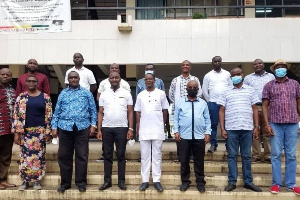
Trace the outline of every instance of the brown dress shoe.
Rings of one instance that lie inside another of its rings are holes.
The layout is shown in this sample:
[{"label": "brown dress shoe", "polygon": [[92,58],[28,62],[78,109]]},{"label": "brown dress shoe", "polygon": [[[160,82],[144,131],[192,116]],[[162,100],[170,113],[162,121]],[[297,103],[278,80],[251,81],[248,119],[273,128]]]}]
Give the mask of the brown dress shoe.
[{"label": "brown dress shoe", "polygon": [[4,186],[0,184],[0,190],[3,190],[7,188],[5,187]]},{"label": "brown dress shoe", "polygon": [[16,185],[15,184],[11,184],[6,181],[2,181],[0,184],[6,188],[16,187]]}]

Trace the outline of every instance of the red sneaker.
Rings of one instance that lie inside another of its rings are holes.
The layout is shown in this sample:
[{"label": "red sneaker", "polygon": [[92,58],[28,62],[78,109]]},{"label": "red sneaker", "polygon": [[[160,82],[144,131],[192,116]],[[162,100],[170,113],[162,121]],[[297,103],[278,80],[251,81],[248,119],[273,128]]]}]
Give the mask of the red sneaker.
[{"label": "red sneaker", "polygon": [[270,188],[270,192],[273,194],[275,194],[279,193],[279,191],[280,187],[278,185],[274,185]]},{"label": "red sneaker", "polygon": [[297,187],[289,188],[288,189],[288,190],[293,191],[296,195],[300,195],[300,188],[296,186]]}]

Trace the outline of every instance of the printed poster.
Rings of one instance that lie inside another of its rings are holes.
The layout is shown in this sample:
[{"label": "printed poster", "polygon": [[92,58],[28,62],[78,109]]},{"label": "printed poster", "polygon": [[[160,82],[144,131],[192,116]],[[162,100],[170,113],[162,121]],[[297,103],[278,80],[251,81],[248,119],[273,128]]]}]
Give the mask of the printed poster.
[{"label": "printed poster", "polygon": [[71,31],[71,12],[70,1],[66,0],[0,0],[0,34],[27,33],[50,32],[54,32]]}]

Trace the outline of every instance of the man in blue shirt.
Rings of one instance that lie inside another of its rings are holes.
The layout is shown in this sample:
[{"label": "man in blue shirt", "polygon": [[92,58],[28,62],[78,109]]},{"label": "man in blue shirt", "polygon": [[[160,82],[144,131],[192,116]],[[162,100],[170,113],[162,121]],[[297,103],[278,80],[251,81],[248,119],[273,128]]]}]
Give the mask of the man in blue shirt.
[{"label": "man in blue shirt", "polygon": [[181,172],[181,178],[182,184],[180,188],[181,191],[185,191],[188,189],[191,182],[189,179],[190,177],[190,168],[189,163],[191,151],[192,151],[194,158],[194,168],[196,179],[197,187],[199,192],[205,192],[205,186],[206,182],[204,179],[204,166],[205,144],[209,142],[211,133],[211,124],[208,107],[206,102],[197,96],[199,88],[197,81],[192,80],[187,83],[187,90],[188,96],[182,98],[175,104],[174,123],[174,128],[173,126],[176,141],[179,143],[180,154]]},{"label": "man in blue shirt", "polygon": [[79,85],[79,74],[72,70],[68,75],[69,87],[60,92],[51,124],[53,129],[52,134],[55,139],[59,131],[59,140],[58,161],[60,169],[61,180],[61,184],[57,191],[61,193],[70,188],[71,184],[73,164],[73,154],[75,148],[75,182],[80,192],[86,191],[87,178],[86,180],[89,146],[89,135],[95,133],[97,114],[94,99],[91,92]]}]

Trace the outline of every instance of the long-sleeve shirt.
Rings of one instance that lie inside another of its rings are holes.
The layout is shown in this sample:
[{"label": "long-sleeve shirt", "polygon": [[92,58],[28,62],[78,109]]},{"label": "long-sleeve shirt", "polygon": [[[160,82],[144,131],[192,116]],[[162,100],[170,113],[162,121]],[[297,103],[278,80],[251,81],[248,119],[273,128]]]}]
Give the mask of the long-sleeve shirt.
[{"label": "long-sleeve shirt", "polygon": [[92,125],[96,125],[97,116],[96,107],[95,103],[94,98],[90,92],[90,91],[80,86],[76,89],[72,89],[69,85],[69,87],[63,90],[59,95],[55,110],[51,124],[52,124],[52,129],[57,129],[57,127],[67,131],[72,131],[74,123],[77,126],[78,130],[82,130]]},{"label": "long-sleeve shirt", "polygon": [[[143,79],[139,79],[136,86],[136,96],[141,92],[145,90],[146,89],[145,78],[141,78]],[[161,79],[157,78],[155,78],[155,82],[154,84],[155,88],[160,89],[160,90],[165,91],[165,87],[163,81]]]},{"label": "long-sleeve shirt", "polygon": [[175,108],[173,127],[174,133],[179,133],[181,138],[186,139],[193,139],[192,137],[194,134],[194,139],[204,139],[205,134],[211,135],[211,124],[209,112],[208,107],[206,102],[200,98],[198,98],[194,101],[190,101],[187,97],[182,98],[176,103]]},{"label": "long-sleeve shirt", "polygon": [[4,87],[0,86],[0,111],[1,109],[0,116],[0,135],[12,134],[11,131],[11,120],[13,115],[13,111],[16,98],[16,93],[14,89],[9,85],[10,86]]},{"label": "long-sleeve shirt", "polygon": [[[41,73],[36,72],[34,75],[38,78],[37,89],[42,92],[48,94],[46,95],[50,95],[50,87],[49,82],[47,76]],[[29,75],[27,72],[26,74],[20,75],[17,81],[16,93],[17,97],[20,93],[25,93],[23,92],[27,91],[26,80]]]},{"label": "long-sleeve shirt", "polygon": [[231,86],[232,86],[232,82],[230,78],[230,73],[227,71],[223,69],[222,68],[220,72],[217,72],[214,70],[211,71],[204,76],[202,89],[204,98],[208,102],[217,102],[218,99],[222,93],[223,92]]}]

